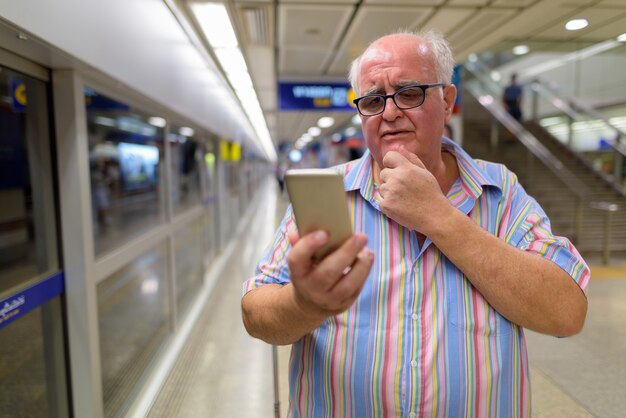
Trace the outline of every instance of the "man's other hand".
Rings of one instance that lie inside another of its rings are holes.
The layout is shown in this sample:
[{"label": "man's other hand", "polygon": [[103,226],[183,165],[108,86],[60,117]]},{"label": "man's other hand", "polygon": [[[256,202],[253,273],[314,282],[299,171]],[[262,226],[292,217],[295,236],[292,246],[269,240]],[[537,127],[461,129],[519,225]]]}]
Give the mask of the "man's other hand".
[{"label": "man's other hand", "polygon": [[384,157],[383,162],[384,166],[380,172],[380,179],[379,192],[382,199],[379,203],[380,209],[383,213],[403,226],[428,236],[429,225],[434,224],[440,213],[439,209],[448,202],[436,178],[432,174],[424,165],[418,156],[400,147],[400,151],[389,151]]}]

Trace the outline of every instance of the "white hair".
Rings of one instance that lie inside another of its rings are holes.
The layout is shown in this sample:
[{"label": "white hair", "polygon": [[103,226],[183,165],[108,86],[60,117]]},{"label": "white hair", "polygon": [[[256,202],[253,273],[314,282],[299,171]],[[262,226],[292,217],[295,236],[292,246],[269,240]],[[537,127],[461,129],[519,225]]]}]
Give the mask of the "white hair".
[{"label": "white hair", "polygon": [[359,95],[358,77],[362,60],[365,54],[372,44],[385,37],[396,35],[408,35],[427,43],[435,58],[436,70],[438,81],[447,84],[451,84],[453,70],[455,65],[451,49],[443,35],[439,32],[431,30],[417,32],[404,29],[401,29],[381,37],[370,43],[363,53],[352,62],[350,68],[348,77],[352,87],[356,94]]}]

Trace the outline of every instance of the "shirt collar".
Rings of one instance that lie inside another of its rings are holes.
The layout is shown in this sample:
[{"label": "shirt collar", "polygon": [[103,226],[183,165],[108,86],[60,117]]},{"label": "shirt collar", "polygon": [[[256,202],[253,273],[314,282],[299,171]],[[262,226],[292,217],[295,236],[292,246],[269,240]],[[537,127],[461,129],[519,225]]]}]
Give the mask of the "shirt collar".
[{"label": "shirt collar", "polygon": [[494,187],[501,191],[501,187],[485,169],[464,150],[457,144],[453,141],[445,137],[442,137],[442,149],[447,151],[454,155],[457,161],[461,183],[464,191],[475,200],[482,194],[484,187]]},{"label": "shirt collar", "polygon": [[[484,187],[492,186],[501,190],[501,188],[485,170],[457,144],[446,137],[442,137],[441,144],[442,150],[448,151],[455,156],[459,168],[460,180],[463,188],[466,193],[474,199],[477,199],[482,193]],[[372,170],[371,155],[369,151],[365,151],[360,159],[345,164],[344,187],[346,191],[360,190],[362,196],[367,200],[371,200],[374,185],[373,181]]]}]

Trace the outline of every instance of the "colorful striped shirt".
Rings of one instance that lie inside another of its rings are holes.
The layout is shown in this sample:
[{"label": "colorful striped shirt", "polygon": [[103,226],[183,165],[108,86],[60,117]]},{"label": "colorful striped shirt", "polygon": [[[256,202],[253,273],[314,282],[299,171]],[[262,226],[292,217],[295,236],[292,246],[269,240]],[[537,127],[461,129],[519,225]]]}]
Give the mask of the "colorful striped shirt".
[{"label": "colorful striped shirt", "polygon": [[[379,211],[368,152],[362,158],[339,167],[342,172],[354,230],[368,235],[368,246],[376,255],[373,267],[359,297],[350,309],[327,320],[319,327],[292,345],[289,374],[289,417],[530,417],[530,392],[529,369],[523,329],[507,320],[491,307],[457,267],[449,261],[428,238],[420,248],[416,232],[403,227]],[[483,228],[515,247],[551,260],[568,273],[584,291],[590,278],[590,270],[569,240],[552,235],[549,220],[537,202],[525,192],[514,174],[501,165],[473,159],[454,143],[443,138],[442,148],[456,156],[460,174],[447,195],[450,202]],[[286,284],[289,278],[286,256],[290,248],[288,234],[296,228],[290,207],[275,235],[275,240],[259,263],[256,276],[244,283],[244,293],[268,283]]]}]

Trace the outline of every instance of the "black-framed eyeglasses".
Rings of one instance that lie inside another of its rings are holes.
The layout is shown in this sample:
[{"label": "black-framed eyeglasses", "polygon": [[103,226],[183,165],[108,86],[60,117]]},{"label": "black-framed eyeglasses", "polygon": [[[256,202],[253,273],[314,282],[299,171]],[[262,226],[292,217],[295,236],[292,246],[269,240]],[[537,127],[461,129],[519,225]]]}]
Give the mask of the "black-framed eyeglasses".
[{"label": "black-framed eyeglasses", "polygon": [[358,98],[353,101],[361,115],[366,116],[372,116],[384,112],[388,98],[391,98],[397,107],[404,110],[419,107],[424,103],[427,89],[435,87],[444,87],[445,83],[433,83],[431,84],[415,85],[403,87],[392,94],[387,95],[377,94],[369,94]]}]

